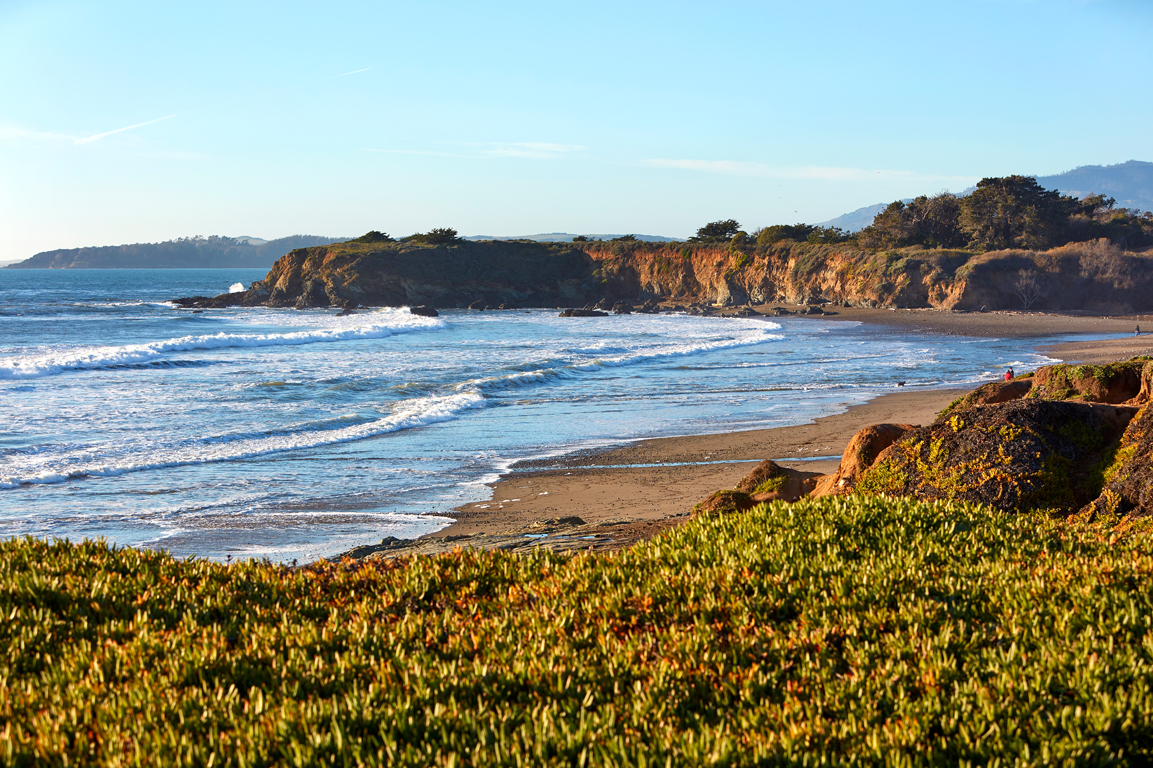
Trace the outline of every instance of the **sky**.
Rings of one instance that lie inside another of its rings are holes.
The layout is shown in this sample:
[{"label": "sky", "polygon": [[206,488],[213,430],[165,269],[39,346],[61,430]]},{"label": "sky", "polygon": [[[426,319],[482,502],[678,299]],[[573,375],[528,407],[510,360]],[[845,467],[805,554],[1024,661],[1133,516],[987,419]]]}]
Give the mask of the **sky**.
[{"label": "sky", "polygon": [[200,234],[273,238],[296,234],[356,236],[375,229],[397,236],[449,226],[464,234],[631,233],[686,237],[708,221],[735,218],[748,230],[776,223],[819,222],[866,205],[946,190],[961,191],[985,176],[1058,173],[1078,166],[1153,159],[1153,100],[1146,95],[1153,66],[1153,4],[1147,0],[975,0],[751,2],[599,2],[211,2],[0,0],[0,261],[22,259],[47,249],[157,241]]}]

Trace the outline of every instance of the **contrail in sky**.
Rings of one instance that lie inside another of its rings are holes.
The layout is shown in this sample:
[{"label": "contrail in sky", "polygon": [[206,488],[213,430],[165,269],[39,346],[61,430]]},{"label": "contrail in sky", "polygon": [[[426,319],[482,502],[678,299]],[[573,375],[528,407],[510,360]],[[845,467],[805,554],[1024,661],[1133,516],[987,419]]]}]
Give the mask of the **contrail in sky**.
[{"label": "contrail in sky", "polygon": [[[182,113],[175,113],[170,115],[144,122],[132,125],[74,140],[75,145],[85,144],[97,141],[111,135],[117,134],[156,123],[175,117]],[[363,72],[369,71],[372,67],[349,71],[326,79],[333,79]],[[272,91],[275,93],[280,91]]]},{"label": "contrail in sky", "polygon": [[76,139],[74,143],[78,145],[94,142],[108,136],[141,127],[153,124],[176,116],[182,113],[176,113],[171,115],[109,131],[82,138]]}]

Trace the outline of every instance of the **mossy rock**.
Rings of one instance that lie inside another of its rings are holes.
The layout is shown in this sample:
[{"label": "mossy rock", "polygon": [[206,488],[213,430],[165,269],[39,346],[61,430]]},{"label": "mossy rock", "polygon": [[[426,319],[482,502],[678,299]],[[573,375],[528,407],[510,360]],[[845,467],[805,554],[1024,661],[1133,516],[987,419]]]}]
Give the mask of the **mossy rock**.
[{"label": "mossy rock", "polygon": [[749,494],[739,491],[723,490],[715,492],[694,507],[693,512],[694,517],[705,515],[729,514],[747,510],[753,508],[756,504]]},{"label": "mossy rock", "polygon": [[1035,374],[1029,397],[1047,400],[1076,400],[1111,404],[1148,402],[1153,390],[1153,364],[1144,359],[1136,358],[1126,361],[1120,361],[1098,366],[1061,364],[1041,367]]},{"label": "mossy rock", "polygon": [[984,405],[996,404],[1022,398],[1028,396],[1033,385],[1033,379],[1032,375],[1007,381],[994,381],[983,385],[966,395],[953,401],[946,409],[942,411],[938,418],[944,418],[955,410]]},{"label": "mossy rock", "polygon": [[816,486],[811,495],[815,497],[850,493],[863,473],[872,465],[883,451],[918,427],[907,424],[877,424],[865,428],[857,432],[846,447],[836,473],[824,476],[816,482]]},{"label": "mossy rock", "polygon": [[1147,405],[1132,419],[1122,437],[1100,464],[1100,471],[1103,487],[1099,496],[1081,509],[1080,514],[1090,519],[1106,516],[1145,517],[1153,513],[1153,410]]},{"label": "mossy rock", "polygon": [[1065,514],[1074,512],[1100,493],[1100,473],[1093,471],[1112,448],[1137,409],[1084,403],[1020,399],[1009,402],[955,410],[929,427],[918,428],[882,452],[873,465],[863,473],[856,487],[860,493],[911,496],[927,500],[959,500],[985,503],[1004,511],[1048,510]]},{"label": "mossy rock", "polygon": [[788,476],[785,470],[770,459],[766,459],[757,465],[754,470],[737,484],[735,490],[747,494],[762,493],[778,490],[788,481]]}]

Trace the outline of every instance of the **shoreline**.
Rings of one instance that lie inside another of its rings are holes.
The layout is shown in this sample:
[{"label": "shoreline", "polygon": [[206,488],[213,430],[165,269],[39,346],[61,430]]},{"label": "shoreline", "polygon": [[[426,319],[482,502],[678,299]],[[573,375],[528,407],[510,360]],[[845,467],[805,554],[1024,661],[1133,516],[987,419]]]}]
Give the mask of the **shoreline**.
[{"label": "shoreline", "polygon": [[[845,411],[796,425],[725,433],[644,439],[609,448],[579,451],[545,459],[517,462],[494,483],[489,501],[467,503],[447,514],[455,521],[440,530],[412,540],[384,539],[381,544],[355,548],[346,554],[356,558],[438,553],[460,546],[525,551],[541,547],[557,551],[613,551],[688,521],[694,506],[714,491],[735,486],[760,461],[769,457],[782,466],[815,476],[835,472],[843,449],[854,434],[866,426],[883,423],[928,424],[952,401],[976,387],[912,390],[884,394],[865,403],[849,406]],[[1069,334],[1119,334],[1117,339],[1074,341],[1037,347],[1036,352],[1067,361],[1091,364],[1153,353],[1153,336],[1130,336],[1135,323],[1145,321],[1153,331],[1153,316],[1102,317],[1008,312],[955,313],[932,310],[836,309],[837,314],[803,319],[856,321],[878,326],[889,325],[957,336],[1029,338]]]}]

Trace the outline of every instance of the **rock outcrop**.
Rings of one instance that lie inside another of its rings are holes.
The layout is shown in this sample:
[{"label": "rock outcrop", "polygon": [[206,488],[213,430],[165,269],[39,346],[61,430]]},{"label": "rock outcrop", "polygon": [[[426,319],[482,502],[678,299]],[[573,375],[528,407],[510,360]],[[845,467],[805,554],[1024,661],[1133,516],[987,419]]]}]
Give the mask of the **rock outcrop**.
[{"label": "rock outcrop", "polygon": [[[884,424],[867,427],[856,434],[846,448],[837,472],[801,484],[801,494],[816,496],[856,493],[915,497],[924,500],[955,500],[981,502],[1005,511],[1039,510],[1082,518],[1142,517],[1153,514],[1153,376],[1153,359],[1136,358],[1100,366],[1051,365],[1009,382],[990,382],[951,404],[930,426]],[[784,485],[785,470],[766,460],[733,490],[715,493],[701,509],[736,511],[771,498],[790,500],[791,494],[768,496],[760,493]]]},{"label": "rock outcrop", "polygon": [[1111,460],[1101,473],[1104,485],[1098,497],[1082,508],[1079,515],[1090,518],[1106,515],[1145,516],[1153,513],[1153,410],[1146,406],[1129,424],[1122,438],[1111,455]]},{"label": "rock outcrop", "polygon": [[956,410],[932,425],[914,430],[882,452],[860,478],[855,488],[859,493],[914,497],[925,500],[958,500],[984,503],[1005,511],[1049,510],[1070,515],[1095,498],[1102,491],[1094,470],[1123,431],[1137,409],[1079,402],[1018,399],[1008,402]]},{"label": "rock outcrop", "polygon": [[864,428],[856,433],[844,450],[837,472],[820,478],[816,482],[811,495],[815,497],[828,495],[849,493],[854,489],[861,475],[872,466],[878,456],[891,445],[918,427],[906,424],[879,424]]}]

